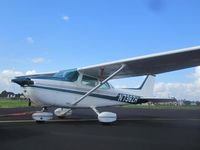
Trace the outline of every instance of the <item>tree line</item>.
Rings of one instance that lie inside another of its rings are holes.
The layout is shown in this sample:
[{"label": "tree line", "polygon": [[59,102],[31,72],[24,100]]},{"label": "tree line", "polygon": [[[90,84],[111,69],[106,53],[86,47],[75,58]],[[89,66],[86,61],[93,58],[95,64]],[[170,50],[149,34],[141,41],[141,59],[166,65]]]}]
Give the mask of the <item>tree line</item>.
[{"label": "tree line", "polygon": [[22,93],[18,93],[16,94],[12,92],[9,92],[5,90],[0,93],[0,98],[8,98],[15,99],[19,99],[23,97],[23,94]]}]

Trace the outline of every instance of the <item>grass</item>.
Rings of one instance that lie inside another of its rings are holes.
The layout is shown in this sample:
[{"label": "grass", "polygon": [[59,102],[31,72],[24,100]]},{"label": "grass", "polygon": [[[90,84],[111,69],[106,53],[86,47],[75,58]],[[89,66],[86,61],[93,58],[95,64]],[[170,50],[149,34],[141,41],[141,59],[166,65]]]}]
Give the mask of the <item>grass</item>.
[{"label": "grass", "polygon": [[168,105],[144,105],[136,104],[138,105],[131,104],[129,105],[123,106],[126,108],[133,108],[138,109],[136,108],[147,109],[178,109],[193,110],[197,110],[199,109],[200,111],[200,106],[193,106],[187,105],[189,106],[184,105],[182,106]]},{"label": "grass", "polygon": [[[182,109],[191,110],[195,110],[199,109],[200,111],[200,106],[182,106],[166,105],[144,105],[136,104],[138,105],[132,104],[124,106],[123,105],[124,108],[143,109]],[[23,107],[27,107],[28,105],[28,101],[22,100],[18,100],[4,99],[0,99],[0,108],[12,108]]]},{"label": "grass", "polygon": [[28,101],[22,100],[16,100],[4,99],[0,99],[0,108],[12,108],[23,107],[27,107],[28,105]]}]

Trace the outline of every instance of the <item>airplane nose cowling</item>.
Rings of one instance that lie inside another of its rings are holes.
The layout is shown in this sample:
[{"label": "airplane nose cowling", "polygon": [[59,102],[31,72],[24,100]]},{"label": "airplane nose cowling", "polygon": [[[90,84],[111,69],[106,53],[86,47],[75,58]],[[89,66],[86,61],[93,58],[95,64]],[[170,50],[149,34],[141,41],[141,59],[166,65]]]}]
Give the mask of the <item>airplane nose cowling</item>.
[{"label": "airplane nose cowling", "polygon": [[16,79],[12,79],[11,81],[20,85],[21,86],[29,85],[27,86],[32,85],[34,84],[34,80],[33,82],[30,78],[14,78]]}]

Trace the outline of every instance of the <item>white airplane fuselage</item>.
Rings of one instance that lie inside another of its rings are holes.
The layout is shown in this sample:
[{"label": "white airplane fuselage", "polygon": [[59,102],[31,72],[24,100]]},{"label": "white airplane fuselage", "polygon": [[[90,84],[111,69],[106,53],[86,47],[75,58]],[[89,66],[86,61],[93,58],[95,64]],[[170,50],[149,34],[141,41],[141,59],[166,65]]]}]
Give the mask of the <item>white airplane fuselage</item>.
[{"label": "white airplane fuselage", "polygon": [[[31,79],[34,83],[33,85],[27,86],[22,86],[24,95],[32,101],[37,104],[41,106],[53,106],[65,108],[72,107],[72,105],[78,101],[82,95],[83,95],[87,92],[93,87],[82,84],[82,74],[79,74],[79,76],[77,80],[73,82],[44,78],[31,78]],[[112,86],[106,82],[106,86],[101,87],[94,92],[88,96],[83,100],[73,107],[90,107],[92,106],[97,107],[110,106],[119,105],[123,105],[131,103],[137,104],[142,102],[137,100],[140,100],[138,99],[144,96],[144,92],[140,89],[131,90],[123,89],[116,89]]]},{"label": "white airplane fuselage", "polygon": [[[37,80],[33,80],[36,84],[32,86],[23,87],[24,91],[24,95],[28,98],[30,98],[33,102],[42,106],[47,106],[66,107],[71,107],[71,105],[77,101],[81,96],[89,90],[92,88],[90,87],[83,86],[77,83],[75,83],[59,81],[46,80],[36,79]],[[96,91],[90,96],[87,97],[82,101],[75,106],[78,107],[87,107],[94,106],[99,107],[104,106],[123,105],[127,103],[117,101],[116,97],[117,97],[120,92],[119,90],[115,89],[111,88],[113,89],[100,89]]]}]

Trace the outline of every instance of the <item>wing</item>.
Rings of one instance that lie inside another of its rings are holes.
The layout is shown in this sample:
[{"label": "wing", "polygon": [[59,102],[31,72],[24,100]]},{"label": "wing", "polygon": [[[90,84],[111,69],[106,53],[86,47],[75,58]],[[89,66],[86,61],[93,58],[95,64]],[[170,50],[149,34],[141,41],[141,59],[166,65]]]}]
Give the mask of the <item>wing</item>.
[{"label": "wing", "polygon": [[52,76],[57,72],[48,72],[46,73],[38,73],[27,75],[18,76],[15,78],[26,78],[40,76]]},{"label": "wing", "polygon": [[140,57],[136,57],[128,59],[117,61],[91,66],[80,68],[77,70],[85,74],[98,78],[102,78],[104,79],[108,77],[115,71],[120,68],[120,67],[123,63],[125,66],[122,71],[121,71],[116,75],[112,78],[114,79],[130,77],[146,75],[151,75],[173,71],[186,68],[192,67],[200,65],[200,46],[196,47],[194,47],[176,50],[167,52],[149,55],[144,56]]}]

